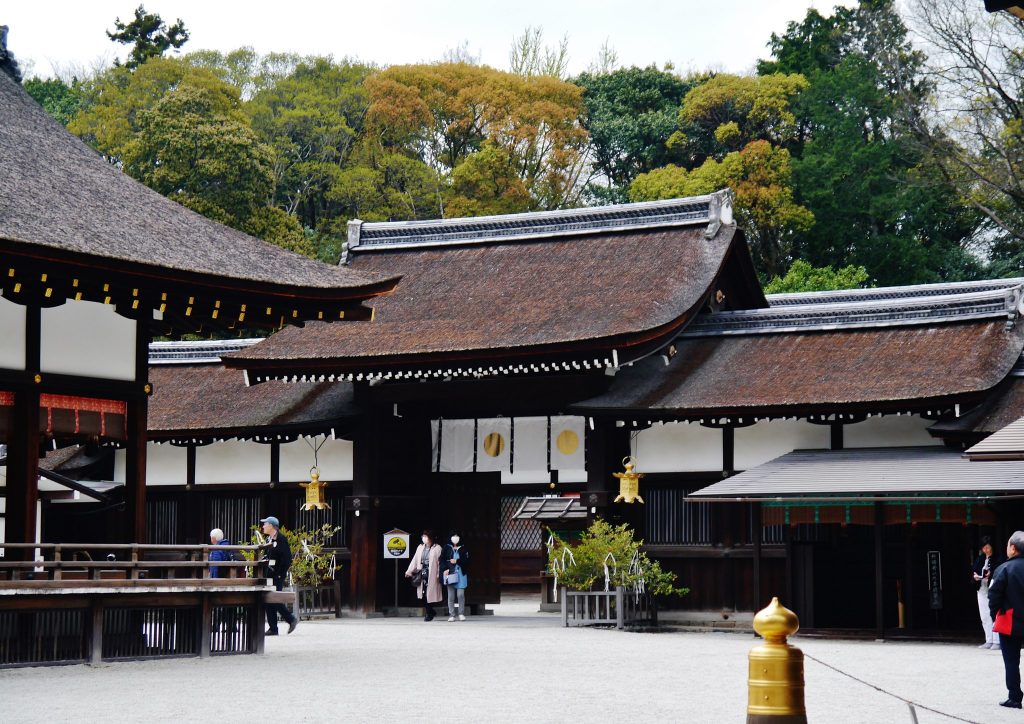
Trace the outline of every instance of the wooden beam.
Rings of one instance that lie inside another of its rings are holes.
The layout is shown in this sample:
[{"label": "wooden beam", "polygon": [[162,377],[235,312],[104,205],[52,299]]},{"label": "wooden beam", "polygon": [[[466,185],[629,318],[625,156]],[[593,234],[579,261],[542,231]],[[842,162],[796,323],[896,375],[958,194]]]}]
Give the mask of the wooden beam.
[{"label": "wooden beam", "polygon": [[761,590],[761,571],[763,526],[762,505],[759,501],[750,505],[753,526],[753,546],[754,550],[753,563],[753,586],[754,598],[752,610],[759,611],[763,605]]}]

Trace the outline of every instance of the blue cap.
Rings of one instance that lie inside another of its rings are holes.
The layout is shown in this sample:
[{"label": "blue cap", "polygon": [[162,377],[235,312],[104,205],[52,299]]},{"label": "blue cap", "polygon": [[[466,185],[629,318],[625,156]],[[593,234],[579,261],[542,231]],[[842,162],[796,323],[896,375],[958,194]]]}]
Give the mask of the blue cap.
[{"label": "blue cap", "polygon": [[260,520],[260,523],[268,523],[276,528],[280,528],[280,524],[279,519],[273,516],[269,516]]}]

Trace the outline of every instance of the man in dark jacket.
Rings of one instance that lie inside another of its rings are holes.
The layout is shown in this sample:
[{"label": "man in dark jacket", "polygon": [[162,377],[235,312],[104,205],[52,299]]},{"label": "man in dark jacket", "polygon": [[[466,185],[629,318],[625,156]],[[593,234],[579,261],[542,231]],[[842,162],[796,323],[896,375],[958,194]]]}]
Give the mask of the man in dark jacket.
[{"label": "man in dark jacket", "polygon": [[[279,533],[280,523],[276,517],[270,516],[261,520],[263,533],[270,539],[266,545],[267,550],[266,557],[268,561],[269,571],[277,591],[282,591],[287,573],[292,561],[292,556],[287,538]],[[278,615],[289,623],[288,634],[293,633],[299,621],[286,605],[278,603],[267,605],[266,612],[268,627],[266,635],[273,636],[278,635]]]},{"label": "man in dark jacket", "polygon": [[999,704],[1004,707],[1021,709],[1024,695],[1021,688],[1020,663],[1021,648],[1024,643],[1024,554],[1024,531],[1015,531],[1008,541],[1006,552],[1008,560],[999,566],[992,578],[989,590],[989,607],[994,621],[999,613],[1010,614],[1012,625],[1009,633],[999,632],[1001,651],[1004,663],[1006,685],[1008,692],[1008,698]]}]

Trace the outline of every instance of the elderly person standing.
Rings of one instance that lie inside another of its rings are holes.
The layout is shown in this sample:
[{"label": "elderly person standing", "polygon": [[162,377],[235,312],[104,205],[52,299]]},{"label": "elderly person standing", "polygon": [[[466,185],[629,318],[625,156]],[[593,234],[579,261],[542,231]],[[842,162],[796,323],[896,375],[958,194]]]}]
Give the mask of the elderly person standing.
[{"label": "elderly person standing", "polygon": [[[210,545],[230,545],[230,541],[226,540],[223,532],[220,528],[216,528],[210,531]],[[209,558],[210,562],[229,561],[229,552],[222,549],[218,549],[210,552]],[[210,570],[210,578],[226,577],[226,571],[220,567],[211,565]]]},{"label": "elderly person standing", "polygon": [[417,574],[420,578],[420,583],[417,587],[417,597],[425,601],[425,614],[424,621],[432,621],[436,615],[432,604],[442,602],[442,588],[440,580],[440,562],[442,550],[440,545],[435,542],[433,532],[429,530],[424,530],[421,539],[421,543],[417,548],[415,553],[405,574],[408,579]]},{"label": "elderly person standing", "polygon": [[1008,698],[999,704],[1004,707],[1021,709],[1024,695],[1021,688],[1020,663],[1021,648],[1024,643],[1024,555],[1024,531],[1015,531],[1009,539],[1006,549],[1007,561],[998,567],[993,575],[988,593],[990,612],[995,622],[994,629],[998,632],[1004,665]]}]

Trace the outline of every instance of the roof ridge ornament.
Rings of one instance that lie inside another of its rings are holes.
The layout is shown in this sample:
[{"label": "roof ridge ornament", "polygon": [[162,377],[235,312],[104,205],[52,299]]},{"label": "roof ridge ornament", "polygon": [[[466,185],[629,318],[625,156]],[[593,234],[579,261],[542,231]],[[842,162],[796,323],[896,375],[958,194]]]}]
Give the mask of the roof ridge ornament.
[{"label": "roof ridge ornament", "polygon": [[729,226],[734,224],[733,206],[734,192],[727,188],[711,194],[709,205],[709,223],[704,235],[708,239],[713,239],[723,225]]},{"label": "roof ridge ornament", "polygon": [[341,263],[348,263],[353,252],[456,246],[485,243],[497,243],[654,228],[708,224],[708,237],[712,238],[721,226],[734,224],[732,209],[733,192],[727,189],[700,196],[602,206],[490,216],[392,222],[367,222],[354,218],[348,225],[348,239]]}]

